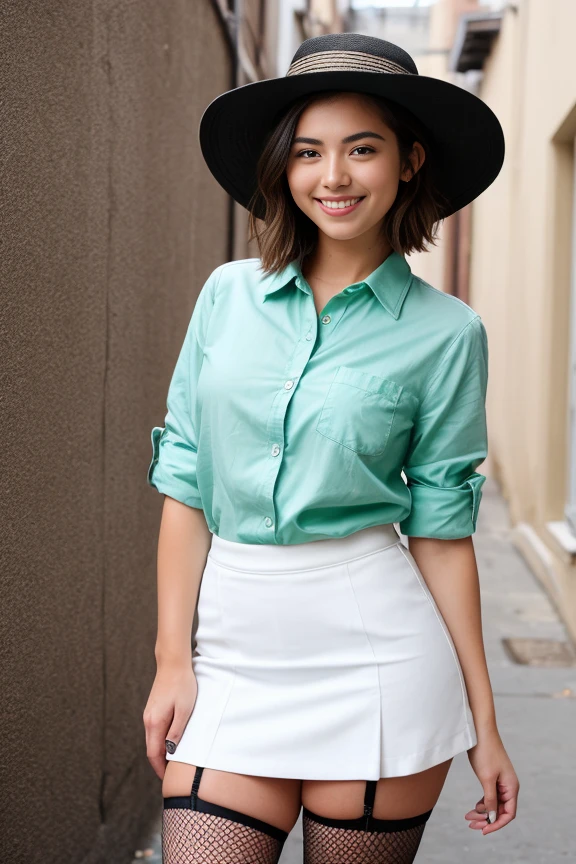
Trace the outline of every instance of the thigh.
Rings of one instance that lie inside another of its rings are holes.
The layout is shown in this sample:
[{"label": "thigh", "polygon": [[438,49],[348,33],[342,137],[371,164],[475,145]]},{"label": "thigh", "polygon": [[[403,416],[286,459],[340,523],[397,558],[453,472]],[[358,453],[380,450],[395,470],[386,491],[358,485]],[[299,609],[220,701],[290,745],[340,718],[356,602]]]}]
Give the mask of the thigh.
[{"label": "thigh", "polygon": [[[286,831],[290,831],[298,819],[301,807],[301,780],[273,778],[252,775],[246,775],[205,768],[202,774],[198,791],[199,798],[243,813],[269,823]],[[167,764],[162,786],[162,797],[190,795],[196,766],[170,759]]]},{"label": "thigh", "polygon": [[[438,800],[451,765],[452,758],[429,769],[407,776],[383,778],[378,781],[374,803],[373,816],[377,819],[400,819],[418,815],[432,809]],[[329,781],[323,780],[303,780],[302,785],[301,801],[303,806],[318,815],[336,819],[354,819],[362,815],[366,780]]]}]

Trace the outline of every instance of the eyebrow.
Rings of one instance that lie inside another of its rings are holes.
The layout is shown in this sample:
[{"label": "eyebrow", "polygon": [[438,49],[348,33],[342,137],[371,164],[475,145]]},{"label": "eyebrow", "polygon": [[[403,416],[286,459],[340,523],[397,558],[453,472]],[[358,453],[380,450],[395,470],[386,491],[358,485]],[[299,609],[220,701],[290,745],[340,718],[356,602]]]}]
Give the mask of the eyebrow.
[{"label": "eyebrow", "polygon": [[[364,131],[355,133],[342,139],[342,144],[350,143],[361,139],[370,137],[385,140],[380,134],[370,131]],[[319,139],[305,137],[299,136],[294,139],[292,143],[294,144],[299,143],[307,143],[321,146],[325,143]]]}]

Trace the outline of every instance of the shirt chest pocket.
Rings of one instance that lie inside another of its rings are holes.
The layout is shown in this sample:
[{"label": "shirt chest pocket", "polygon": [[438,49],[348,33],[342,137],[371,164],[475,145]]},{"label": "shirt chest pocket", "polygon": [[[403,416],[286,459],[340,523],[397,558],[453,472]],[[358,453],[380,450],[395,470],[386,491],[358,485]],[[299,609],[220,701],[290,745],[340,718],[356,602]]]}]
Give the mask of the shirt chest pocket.
[{"label": "shirt chest pocket", "polygon": [[384,453],[393,428],[397,405],[403,388],[394,381],[360,370],[345,366],[339,366],[330,384],[316,427],[316,432],[361,455],[378,456]]}]

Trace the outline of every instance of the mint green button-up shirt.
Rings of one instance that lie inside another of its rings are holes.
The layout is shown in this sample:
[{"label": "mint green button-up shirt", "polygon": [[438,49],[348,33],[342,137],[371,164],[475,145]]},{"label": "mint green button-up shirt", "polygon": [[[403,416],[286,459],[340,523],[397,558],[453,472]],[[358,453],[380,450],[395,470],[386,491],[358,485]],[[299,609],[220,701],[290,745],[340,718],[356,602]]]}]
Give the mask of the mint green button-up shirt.
[{"label": "mint green button-up shirt", "polygon": [[344,288],[317,315],[312,291],[295,261],[278,274],[264,275],[258,257],[226,263],[214,269],[200,291],[169,386],[164,425],[152,428],[152,455],[147,482],[164,494],[203,511],[210,531],[225,539],[245,543],[291,544],[345,536],[365,527],[396,522],[404,535],[448,539],[467,537],[475,532],[484,476],[475,470],[488,455],[485,403],[488,373],[487,335],[480,316],[459,299],[435,289],[414,274],[404,257],[394,252],[363,281]]}]

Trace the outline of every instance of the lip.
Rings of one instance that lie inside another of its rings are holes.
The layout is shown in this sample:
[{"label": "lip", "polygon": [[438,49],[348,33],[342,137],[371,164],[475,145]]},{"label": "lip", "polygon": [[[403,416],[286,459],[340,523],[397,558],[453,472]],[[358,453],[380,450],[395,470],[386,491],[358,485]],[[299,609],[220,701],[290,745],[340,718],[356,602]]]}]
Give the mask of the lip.
[{"label": "lip", "polygon": [[332,216],[343,216],[351,213],[359,207],[365,198],[365,195],[355,204],[348,207],[342,208],[330,208],[326,207],[322,204],[321,200],[316,198],[314,199],[318,204],[322,211]]}]

